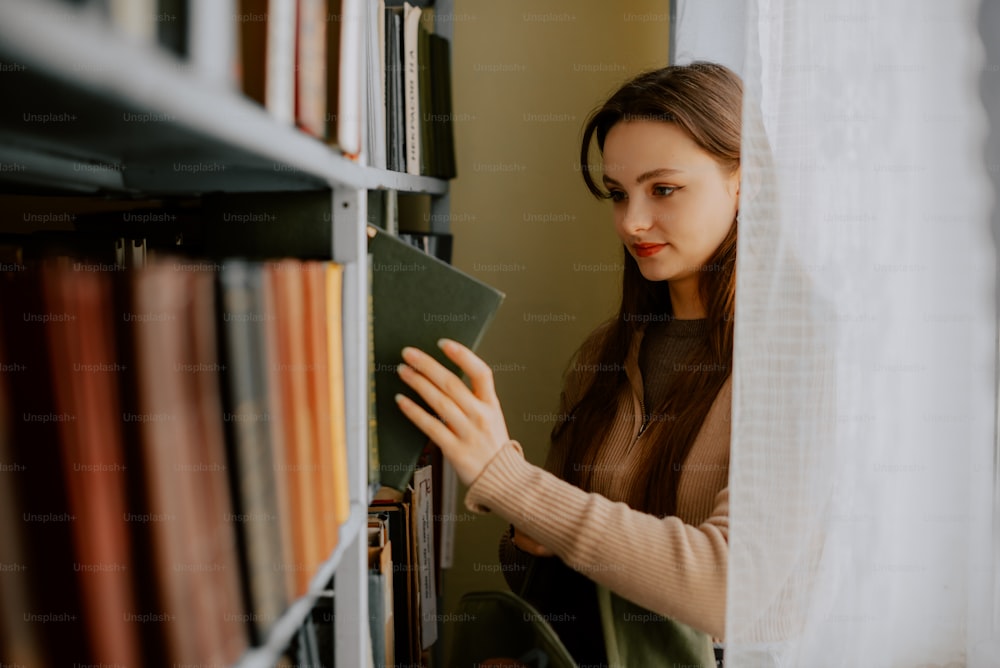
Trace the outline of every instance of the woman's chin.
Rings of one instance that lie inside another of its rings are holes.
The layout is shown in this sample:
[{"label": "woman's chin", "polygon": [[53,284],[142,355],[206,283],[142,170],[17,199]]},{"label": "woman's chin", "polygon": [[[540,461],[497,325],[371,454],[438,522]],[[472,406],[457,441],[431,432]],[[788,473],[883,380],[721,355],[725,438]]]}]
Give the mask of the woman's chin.
[{"label": "woman's chin", "polygon": [[640,273],[647,281],[654,282],[661,282],[671,280],[674,276],[674,272],[664,271],[664,270],[652,267],[643,267],[640,263]]}]

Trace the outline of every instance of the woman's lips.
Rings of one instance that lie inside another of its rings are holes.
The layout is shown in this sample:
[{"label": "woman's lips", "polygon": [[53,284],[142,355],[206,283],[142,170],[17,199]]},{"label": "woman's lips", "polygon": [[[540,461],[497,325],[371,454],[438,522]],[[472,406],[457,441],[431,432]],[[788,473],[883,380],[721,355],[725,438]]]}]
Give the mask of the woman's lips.
[{"label": "woman's lips", "polygon": [[640,244],[633,244],[634,251],[638,257],[648,257],[654,255],[664,248],[668,244],[645,243]]}]

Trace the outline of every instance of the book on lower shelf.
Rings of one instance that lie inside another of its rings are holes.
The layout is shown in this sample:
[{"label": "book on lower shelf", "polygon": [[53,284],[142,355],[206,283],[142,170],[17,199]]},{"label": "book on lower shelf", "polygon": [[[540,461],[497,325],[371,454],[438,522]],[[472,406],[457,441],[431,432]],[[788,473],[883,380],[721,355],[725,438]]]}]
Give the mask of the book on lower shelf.
[{"label": "book on lower shelf", "polygon": [[[32,658],[31,665],[84,665],[235,664],[247,649],[262,642],[292,601],[303,595],[322,563],[331,556],[347,512],[346,451],[342,441],[343,394],[330,393],[331,378],[341,378],[339,293],[339,265],[322,261],[253,262],[233,259],[218,264],[156,255],[145,268],[115,271],[112,265],[71,258],[24,261],[0,273],[8,297],[1,303],[0,360],[8,372],[0,375],[3,421],[0,438],[5,463],[14,463],[3,488],[16,515],[0,514],[10,555],[31,567],[5,576],[0,596],[0,661]],[[298,416],[274,385],[298,387],[290,393],[305,408]],[[293,433],[273,428],[272,419],[283,424],[299,421]],[[277,291],[266,289],[277,277]]]},{"label": "book on lower shelf", "polygon": [[[369,584],[386,595],[385,588],[391,588],[392,596],[385,602],[389,607],[370,607],[370,625],[376,668],[384,657],[394,655],[396,664],[390,662],[382,665],[426,665],[426,656],[438,637],[439,617],[437,613],[439,570],[435,555],[433,470],[431,466],[422,466],[415,471],[413,484],[404,494],[383,487],[369,507]],[[382,580],[380,573],[391,573],[391,581]],[[390,616],[392,620],[392,634],[387,636],[389,628],[387,621]],[[382,546],[392,546],[389,554],[382,553]],[[379,559],[389,559],[392,563],[387,566]]]}]

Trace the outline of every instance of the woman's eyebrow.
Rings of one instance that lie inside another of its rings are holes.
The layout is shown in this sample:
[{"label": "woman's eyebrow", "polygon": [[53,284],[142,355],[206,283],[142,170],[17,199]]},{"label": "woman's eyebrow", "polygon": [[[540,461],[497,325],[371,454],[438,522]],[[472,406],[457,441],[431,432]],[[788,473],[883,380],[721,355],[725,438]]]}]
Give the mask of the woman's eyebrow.
[{"label": "woman's eyebrow", "polygon": [[[640,184],[650,179],[658,177],[683,173],[682,170],[670,168],[658,168],[640,174],[636,180],[636,184]],[[604,184],[609,184],[620,185],[620,183],[604,174],[603,179]]]}]

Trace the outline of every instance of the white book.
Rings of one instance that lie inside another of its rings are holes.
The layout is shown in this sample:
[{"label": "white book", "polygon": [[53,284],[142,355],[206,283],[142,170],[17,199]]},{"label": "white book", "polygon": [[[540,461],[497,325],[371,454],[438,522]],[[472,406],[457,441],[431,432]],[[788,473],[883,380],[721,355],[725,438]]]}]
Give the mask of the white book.
[{"label": "white book", "polygon": [[202,0],[189,3],[188,29],[189,55],[192,68],[198,76],[226,88],[235,89],[237,85],[238,34],[236,22],[236,0]]},{"label": "white book", "polygon": [[291,125],[295,123],[296,70],[297,0],[269,0],[268,5],[265,106],[272,115],[281,122]]},{"label": "white book", "polygon": [[112,23],[117,29],[130,38],[142,43],[151,45],[157,42],[157,24],[156,20],[157,0],[111,0],[108,7]]},{"label": "white book", "polygon": [[339,69],[339,107],[337,111],[337,142],[342,151],[349,156],[360,156],[362,152],[363,121],[365,117],[366,75],[365,59],[366,47],[366,15],[365,0],[343,0],[341,7],[341,23]]},{"label": "white book", "polygon": [[373,45],[374,51],[369,53],[373,65],[376,69],[368,84],[374,92],[370,116],[373,125],[374,139],[372,146],[373,159],[371,164],[382,169],[387,169],[386,122],[387,124],[385,54],[386,50],[385,11],[385,0],[379,0],[374,5],[374,18],[376,30],[376,39]]},{"label": "white book", "polygon": [[421,154],[420,133],[419,86],[419,70],[418,49],[421,9],[404,2],[403,38],[404,96],[406,162],[406,173],[420,175]]},{"label": "white book", "polygon": [[384,55],[380,55],[380,50],[384,54],[385,43],[384,30],[384,2],[373,2],[368,4],[368,29],[366,33],[367,61],[366,83],[367,95],[367,142],[366,146],[367,164],[382,169],[386,169],[385,112]]}]

